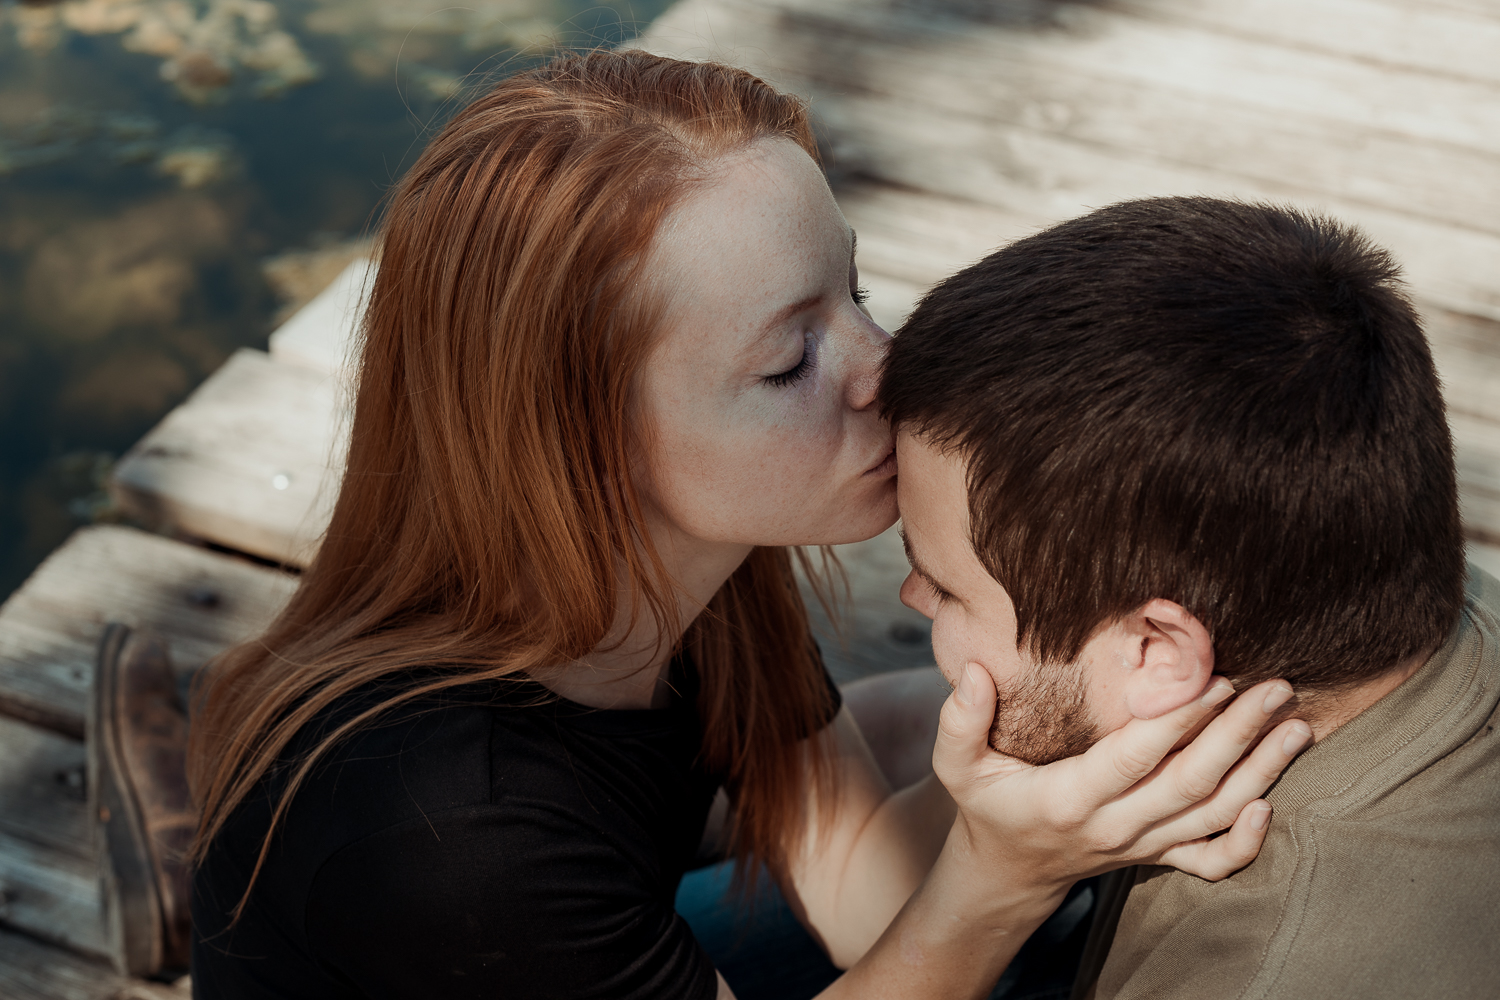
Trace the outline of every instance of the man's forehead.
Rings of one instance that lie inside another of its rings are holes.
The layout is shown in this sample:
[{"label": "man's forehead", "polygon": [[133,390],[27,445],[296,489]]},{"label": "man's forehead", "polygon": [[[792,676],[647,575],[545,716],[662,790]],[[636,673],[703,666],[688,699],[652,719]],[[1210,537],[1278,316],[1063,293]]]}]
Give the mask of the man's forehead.
[{"label": "man's forehead", "polygon": [[914,517],[935,525],[957,520],[962,531],[967,529],[968,511],[966,461],[956,450],[941,448],[929,440],[902,430],[897,435],[898,478],[897,482],[898,500],[904,515],[908,507]]},{"label": "man's forehead", "polygon": [[942,563],[971,554],[968,538],[969,517],[965,464],[958,452],[941,449],[917,436],[901,431],[897,439],[898,463],[898,503],[902,520],[901,535],[908,559],[917,571],[930,580],[942,576]]}]

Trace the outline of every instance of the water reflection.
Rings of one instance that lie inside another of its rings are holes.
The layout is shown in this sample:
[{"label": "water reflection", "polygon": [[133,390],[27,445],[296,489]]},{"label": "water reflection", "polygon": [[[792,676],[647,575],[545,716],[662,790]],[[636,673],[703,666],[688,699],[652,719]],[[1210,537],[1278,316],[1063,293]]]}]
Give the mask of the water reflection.
[{"label": "water reflection", "polygon": [[367,247],[361,240],[380,199],[469,83],[533,62],[557,46],[616,42],[659,12],[666,2],[586,4],[573,0],[502,0],[454,7],[431,0],[77,0],[23,4],[0,0],[0,597],[80,523],[112,516],[100,490],[111,461],[240,345],[263,346],[270,329]]}]

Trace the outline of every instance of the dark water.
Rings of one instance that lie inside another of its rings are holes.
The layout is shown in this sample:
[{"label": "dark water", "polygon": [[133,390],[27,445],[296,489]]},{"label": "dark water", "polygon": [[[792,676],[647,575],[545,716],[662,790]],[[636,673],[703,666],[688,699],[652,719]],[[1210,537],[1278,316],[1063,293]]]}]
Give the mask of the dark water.
[{"label": "dark water", "polygon": [[101,487],[114,460],[239,346],[263,347],[279,316],[320,287],[357,248],[382,196],[419,152],[425,136],[461,103],[463,90],[541,58],[555,46],[617,43],[653,18],[669,0],[586,4],[570,0],[514,0],[457,8],[432,0],[74,0],[51,7],[0,2],[0,599],[78,525],[113,516]]}]

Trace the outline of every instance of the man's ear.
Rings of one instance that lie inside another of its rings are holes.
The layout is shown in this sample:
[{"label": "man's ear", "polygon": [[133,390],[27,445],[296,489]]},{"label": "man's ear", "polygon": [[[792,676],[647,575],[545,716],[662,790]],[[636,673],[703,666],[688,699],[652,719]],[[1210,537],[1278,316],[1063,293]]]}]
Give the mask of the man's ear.
[{"label": "man's ear", "polygon": [[1125,689],[1125,705],[1133,717],[1145,719],[1155,718],[1174,710],[1201,695],[1213,673],[1214,657],[1211,639],[1206,629],[1199,620],[1179,604],[1162,599],[1153,599],[1128,616],[1127,630],[1140,644],[1126,653],[1127,663],[1132,668]]}]

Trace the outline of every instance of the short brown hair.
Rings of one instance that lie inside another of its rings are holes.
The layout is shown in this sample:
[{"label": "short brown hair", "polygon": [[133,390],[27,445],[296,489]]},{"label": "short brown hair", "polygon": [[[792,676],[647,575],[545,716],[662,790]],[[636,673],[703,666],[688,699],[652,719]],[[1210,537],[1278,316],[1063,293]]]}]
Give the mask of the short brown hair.
[{"label": "short brown hair", "polygon": [[1019,638],[1041,662],[1074,661],[1094,630],[1158,596],[1178,602],[1203,622],[1214,639],[1217,671],[1247,683],[1278,676],[1310,689],[1335,689],[1377,675],[1442,641],[1462,610],[1465,566],[1452,446],[1432,356],[1391,256],[1348,225],[1283,207],[1201,198],[1162,198],[1121,203],[1051,228],[997,252],[931,290],[895,339],[883,373],[882,404],[890,418],[967,458],[973,549],[1015,603]]}]

